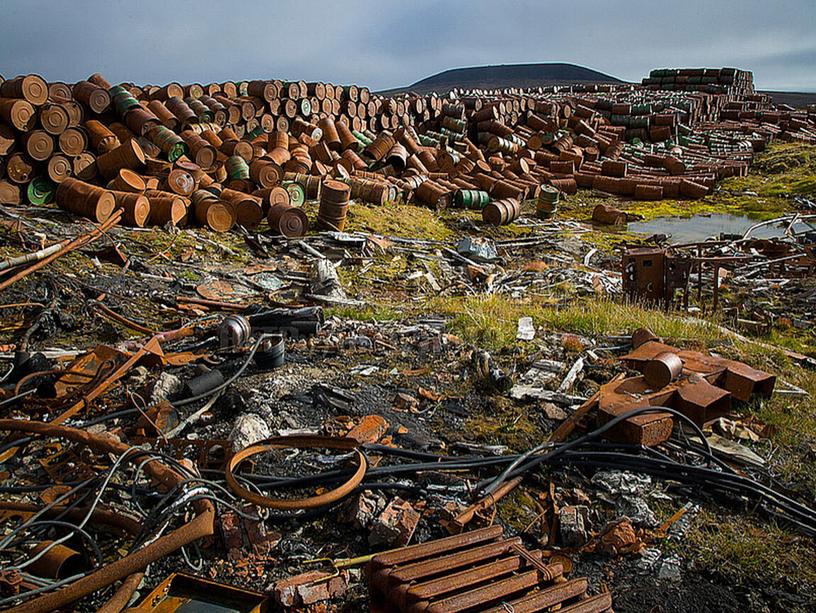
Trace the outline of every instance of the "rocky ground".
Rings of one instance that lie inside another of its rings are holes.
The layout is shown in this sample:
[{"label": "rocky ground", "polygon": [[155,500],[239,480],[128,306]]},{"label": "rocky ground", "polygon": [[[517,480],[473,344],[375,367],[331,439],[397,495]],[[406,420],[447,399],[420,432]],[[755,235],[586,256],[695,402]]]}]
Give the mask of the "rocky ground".
[{"label": "rocky ground", "polygon": [[[816,372],[808,361],[794,358],[785,349],[816,358],[814,279],[724,287],[722,310],[712,311],[708,287],[689,313],[625,304],[621,297],[620,246],[651,243],[649,237],[589,223],[593,207],[602,200],[647,219],[728,212],[762,220],[803,207],[801,197],[816,197],[816,147],[777,145],[761,156],[752,176],[726,181],[716,193],[699,202],[632,203],[585,191],[564,201],[554,221],[536,220],[532,203],[525,204],[525,216],[511,227],[484,227],[478,214],[458,210],[436,211],[405,204],[350,207],[350,237],[311,234],[301,241],[254,234],[218,234],[181,229],[115,230],[92,246],[62,258],[0,293],[0,340],[7,362],[13,345],[48,351],[65,365],[74,354],[101,344],[115,345],[193,322],[201,329],[248,305],[283,306],[306,303],[318,255],[335,263],[338,281],[330,298],[316,298],[326,311],[321,333],[287,342],[285,366],[269,372],[251,366],[203,413],[175,435],[192,446],[209,439],[237,447],[271,435],[310,432],[345,436],[372,414],[381,418],[378,442],[421,452],[488,455],[524,451],[542,442],[581,403],[519,400],[481,366],[487,359],[518,384],[536,361],[555,363],[550,389],[558,389],[579,358],[584,366],[564,392],[585,399],[624,368],[617,358],[628,350],[631,332],[645,326],[674,346],[709,350],[770,372],[807,394],[781,394],[740,407],[714,429],[765,458],[764,466],[746,471],[807,505],[816,500]],[[499,522],[528,545],[571,560],[574,574],[588,576],[593,590],[612,590],[616,611],[812,611],[816,606],[816,551],[813,540],[745,505],[643,475],[564,467],[539,469],[474,523]],[[475,475],[430,470],[400,476],[324,512],[290,519],[268,518],[258,551],[226,553],[218,538],[187,558],[175,554],[152,566],[139,593],[145,594],[173,569],[270,592],[277,580],[321,566],[307,563],[311,558],[350,558],[394,546],[394,539],[376,537],[377,514],[399,496],[419,519],[412,543],[447,534],[441,524],[466,503]],[[208,367],[231,375],[245,362],[245,355],[219,352],[215,345],[188,339],[172,344],[173,351],[201,354],[171,367],[137,369],[78,420],[131,406],[147,407]],[[1,208],[2,257],[12,257],[87,227],[54,208]],[[279,475],[314,474],[341,463],[337,452],[276,454],[258,460],[255,471]],[[21,499],[8,486],[45,481],[37,466],[52,450],[36,444],[25,456],[6,457],[2,468],[5,499]],[[367,597],[363,575],[354,568],[344,591],[314,610],[363,611]],[[565,506],[580,509],[583,527],[571,534],[556,522]],[[747,300],[769,317],[761,331],[744,323]],[[49,413],[48,402],[30,400],[9,415]],[[466,251],[461,239],[487,238],[495,253]],[[110,431],[130,431],[138,415],[106,422]],[[200,405],[177,407],[171,420],[187,419]],[[399,463],[398,458],[372,453],[376,466]],[[89,611],[107,595],[101,593],[78,607]],[[124,326],[108,310],[131,321]]]}]

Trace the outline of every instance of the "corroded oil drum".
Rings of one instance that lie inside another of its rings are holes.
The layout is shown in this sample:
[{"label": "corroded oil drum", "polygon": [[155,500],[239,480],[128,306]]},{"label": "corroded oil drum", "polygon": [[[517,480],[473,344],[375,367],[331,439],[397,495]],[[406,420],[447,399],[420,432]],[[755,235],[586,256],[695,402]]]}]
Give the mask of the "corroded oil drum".
[{"label": "corroded oil drum", "polygon": [[84,125],[86,131],[87,131],[91,145],[99,154],[103,154],[113,150],[121,144],[119,138],[106,126],[96,120],[89,120]]},{"label": "corroded oil drum", "polygon": [[117,174],[120,169],[125,168],[133,170],[137,170],[144,166],[146,161],[146,157],[141,147],[135,139],[132,139],[113,150],[98,157],[96,161],[96,166],[100,175],[107,179],[111,179]]},{"label": "corroded oil drum", "polygon": [[81,102],[95,113],[100,114],[106,111],[111,106],[111,97],[108,91],[88,81],[79,81],[74,85],[72,90],[74,98]]},{"label": "corroded oil drum", "polygon": [[317,221],[320,228],[341,231],[345,228],[346,219],[348,210],[351,190],[347,184],[331,179],[323,182],[320,197],[320,202]]},{"label": "corroded oil drum", "polygon": [[107,220],[116,208],[116,201],[114,195],[109,191],[73,178],[67,178],[58,186],[56,194],[56,202],[58,206],[75,214],[83,216],[101,223]]},{"label": "corroded oil drum", "polygon": [[233,155],[226,160],[225,165],[228,176],[232,179],[237,179],[241,180],[250,178],[250,173],[249,166],[244,158],[237,155]]},{"label": "corroded oil drum", "polygon": [[160,121],[151,111],[141,106],[129,110],[125,115],[124,119],[125,123],[130,131],[137,135],[142,136],[146,135],[153,129],[160,126]]},{"label": "corroded oil drum", "polygon": [[164,226],[169,224],[176,226],[180,224],[187,214],[187,207],[183,198],[170,195],[163,196],[147,196],[150,206],[150,215],[148,221],[150,225]]},{"label": "corroded oil drum", "polygon": [[71,159],[65,155],[57,154],[49,158],[46,169],[49,179],[53,182],[58,184],[62,182],[67,178],[75,174],[74,171],[74,166]]},{"label": "corroded oil drum", "polygon": [[128,169],[121,169],[116,176],[107,184],[107,189],[124,192],[140,193],[144,192],[147,187],[144,179],[137,173]]},{"label": "corroded oil drum", "polygon": [[258,226],[263,218],[263,211],[261,199],[232,189],[224,189],[221,193],[221,199],[230,204],[235,212],[236,222],[247,228],[253,228]]},{"label": "corroded oil drum", "polygon": [[27,100],[6,98],[7,99],[0,99],[0,118],[9,125],[23,132],[30,130],[36,125],[37,117],[34,108]]},{"label": "corroded oil drum", "polygon": [[269,160],[258,159],[253,161],[249,166],[249,177],[258,185],[265,188],[270,188],[280,183],[283,173],[279,165]]},{"label": "corroded oil drum", "polygon": [[201,189],[193,192],[192,199],[193,216],[198,224],[209,228],[215,232],[228,232],[235,224],[235,215],[231,205],[221,200],[215,195],[205,190]]},{"label": "corroded oil drum", "polygon": [[58,136],[68,129],[70,122],[70,117],[67,111],[62,105],[54,104],[46,104],[39,109],[39,116],[41,127],[51,135]]},{"label": "corroded oil drum", "polygon": [[305,235],[308,228],[308,216],[301,208],[292,206],[284,203],[279,203],[270,207],[267,214],[267,218],[270,228],[274,233],[283,235],[289,237],[297,237]]},{"label": "corroded oil drum", "polygon": [[22,99],[35,106],[44,105],[48,98],[48,86],[45,80],[41,77],[37,75],[23,75],[0,83],[0,97]]},{"label": "corroded oil drum", "polygon": [[31,204],[38,205],[46,204],[52,201],[55,196],[57,186],[50,179],[43,177],[36,177],[28,184],[26,192],[28,200]]},{"label": "corroded oil drum", "polygon": [[501,199],[492,201],[482,209],[482,213],[483,221],[495,226],[505,225],[511,223],[520,216],[521,210],[521,205],[519,200],[509,199]]},{"label": "corroded oil drum", "polygon": [[85,131],[78,128],[68,128],[59,135],[58,140],[58,146],[60,151],[65,154],[72,157],[79,155],[88,147],[88,137]]},{"label": "corroded oil drum", "polygon": [[36,161],[45,161],[51,156],[55,149],[55,142],[53,137],[44,130],[35,130],[27,132],[23,136],[22,141],[25,149],[30,158]]},{"label": "corroded oil drum", "polygon": [[171,163],[188,153],[188,149],[187,145],[181,137],[170,130],[163,126],[159,125],[150,130],[147,137],[163,151]]},{"label": "corroded oil drum", "polygon": [[150,213],[150,204],[147,198],[143,195],[130,192],[111,191],[114,197],[117,208],[123,209],[124,213],[121,221],[126,225],[137,227],[144,227],[147,223]]}]

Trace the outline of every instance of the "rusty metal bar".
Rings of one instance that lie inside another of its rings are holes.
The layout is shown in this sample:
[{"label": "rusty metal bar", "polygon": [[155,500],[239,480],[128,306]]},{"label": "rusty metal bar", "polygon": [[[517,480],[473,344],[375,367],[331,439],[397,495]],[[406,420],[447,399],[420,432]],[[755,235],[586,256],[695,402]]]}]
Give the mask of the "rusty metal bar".
[{"label": "rusty metal bar", "polygon": [[[581,578],[575,579],[550,587],[513,601],[506,603],[514,613],[535,613],[549,608],[585,594],[588,584],[587,578]],[[509,609],[504,604],[487,610],[483,613],[506,613]]]},{"label": "rusty metal bar", "polygon": [[124,213],[123,209],[117,209],[108,220],[88,233],[84,234],[65,245],[58,251],[22,270],[0,283],[0,292],[21,279],[49,264],[57,258],[74,250],[85,246],[97,240],[102,236],[120,220]]}]

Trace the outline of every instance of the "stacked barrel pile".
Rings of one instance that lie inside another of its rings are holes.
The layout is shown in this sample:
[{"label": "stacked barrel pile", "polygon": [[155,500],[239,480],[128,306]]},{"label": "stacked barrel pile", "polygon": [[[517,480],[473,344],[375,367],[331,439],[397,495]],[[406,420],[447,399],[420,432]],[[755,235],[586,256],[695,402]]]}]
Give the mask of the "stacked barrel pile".
[{"label": "stacked barrel pile", "polygon": [[741,73],[717,73],[733,82],[731,94],[667,91],[633,85],[463,91],[445,97],[407,93],[389,97],[377,96],[365,88],[318,83],[266,81],[201,85],[171,83],[161,87],[110,84],[99,73],[70,86],[27,75],[0,82],[0,203],[42,205],[53,201],[63,209],[101,222],[121,208],[125,225],[193,224],[224,232],[238,224],[251,229],[266,221],[275,233],[298,237],[306,231],[310,221],[300,206],[307,200],[320,200],[317,228],[343,230],[351,200],[380,205],[397,200],[435,207],[458,206],[481,211],[486,223],[510,223],[521,214],[521,202],[533,199],[542,217],[553,215],[560,197],[587,187],[641,199],[705,196],[720,178],[746,172],[753,154],[771,138],[811,138],[816,124],[815,114],[773,109],[766,98],[752,93],[739,97],[746,77]]},{"label": "stacked barrel pile", "polygon": [[649,77],[643,79],[642,84],[650,89],[670,91],[697,91],[715,94],[727,94],[733,96],[748,96],[754,94],[753,72],[725,67],[723,68],[668,68],[651,70]]}]

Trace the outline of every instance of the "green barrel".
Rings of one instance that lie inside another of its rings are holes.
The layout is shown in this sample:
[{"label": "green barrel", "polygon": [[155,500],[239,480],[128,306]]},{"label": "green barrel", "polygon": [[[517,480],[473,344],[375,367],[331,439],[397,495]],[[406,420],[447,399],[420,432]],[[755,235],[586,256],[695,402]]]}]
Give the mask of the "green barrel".
[{"label": "green barrel", "polygon": [[553,217],[557,211],[560,195],[559,190],[551,185],[541,185],[541,187],[536,204],[536,215],[541,219],[549,219]]},{"label": "green barrel", "polygon": [[46,204],[52,201],[55,195],[56,190],[56,186],[50,179],[43,177],[36,177],[28,184],[27,191],[28,200],[31,204],[38,205]]},{"label": "green barrel", "polygon": [[462,208],[473,210],[481,210],[490,202],[490,198],[487,192],[479,190],[458,189],[454,194],[453,198],[455,206]]},{"label": "green barrel", "polygon": [[188,154],[188,147],[181,137],[169,129],[164,126],[157,126],[151,130],[148,134],[149,139],[163,151],[170,162],[174,162],[182,156]]},{"label": "green barrel", "polygon": [[306,98],[302,98],[299,103],[301,113],[303,117],[309,117],[312,113],[312,108],[310,100]]},{"label": "green barrel", "polygon": [[184,100],[184,101],[196,115],[197,119],[199,123],[211,123],[214,119],[214,114],[201,100],[189,97]]},{"label": "green barrel", "polygon": [[112,97],[113,104],[117,112],[120,116],[124,116],[126,112],[133,108],[140,106],[139,103],[128,90],[121,86],[115,86],[110,89],[110,94]]},{"label": "green barrel", "polygon": [[245,135],[245,140],[251,140],[259,136],[264,133],[263,127],[259,124]]},{"label": "green barrel", "polygon": [[372,143],[373,141],[360,132],[355,130],[356,131],[352,131],[352,135],[361,143],[366,147]]},{"label": "green barrel", "polygon": [[241,156],[233,155],[227,159],[225,165],[228,175],[232,179],[240,179],[238,180],[248,179],[250,175],[249,167],[246,161]]},{"label": "green barrel", "polygon": [[284,182],[283,186],[289,194],[290,202],[293,206],[302,206],[306,200],[306,196],[304,188],[298,182]]}]

